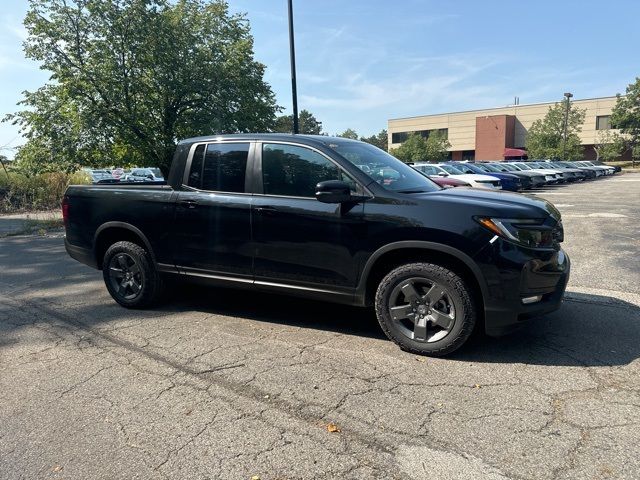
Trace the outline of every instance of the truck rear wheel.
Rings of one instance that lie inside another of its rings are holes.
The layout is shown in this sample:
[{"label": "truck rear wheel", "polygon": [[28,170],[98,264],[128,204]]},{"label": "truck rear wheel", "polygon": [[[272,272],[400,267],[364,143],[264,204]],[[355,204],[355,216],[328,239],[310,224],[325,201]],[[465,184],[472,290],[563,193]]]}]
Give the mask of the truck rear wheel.
[{"label": "truck rear wheel", "polygon": [[375,307],[378,320],[385,334],[404,350],[414,353],[433,356],[441,356],[451,353],[463,345],[472,333],[476,322],[476,312],[471,291],[460,276],[448,269],[438,265],[427,263],[411,263],[396,268],[384,277],[377,290],[375,300]]},{"label": "truck rear wheel", "polygon": [[163,282],[152,261],[147,251],[137,244],[126,241],[120,241],[110,246],[106,252],[102,263],[104,279],[107,289],[116,302],[127,308],[143,308],[152,306],[157,302],[162,292]]}]

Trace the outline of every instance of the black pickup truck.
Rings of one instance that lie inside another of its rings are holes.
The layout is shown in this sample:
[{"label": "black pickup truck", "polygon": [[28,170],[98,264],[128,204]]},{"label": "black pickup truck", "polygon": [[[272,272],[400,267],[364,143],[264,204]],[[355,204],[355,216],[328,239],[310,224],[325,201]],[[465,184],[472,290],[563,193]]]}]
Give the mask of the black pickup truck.
[{"label": "black pickup truck", "polygon": [[564,234],[559,212],[552,204],[532,196],[464,188],[442,189],[426,177],[380,149],[358,141],[322,136],[267,134],[248,134],[193,138],[179,142],[166,185],[119,185],[69,186],[63,201],[67,251],[73,258],[102,271],[108,291],[119,304],[129,308],[149,307],[161,297],[165,276],[206,281],[214,285],[263,290],[374,308],[383,331],[405,350],[430,355],[444,355],[462,346],[477,325],[493,336],[508,332],[528,318],[558,309],[569,277],[569,259],[560,247]]}]

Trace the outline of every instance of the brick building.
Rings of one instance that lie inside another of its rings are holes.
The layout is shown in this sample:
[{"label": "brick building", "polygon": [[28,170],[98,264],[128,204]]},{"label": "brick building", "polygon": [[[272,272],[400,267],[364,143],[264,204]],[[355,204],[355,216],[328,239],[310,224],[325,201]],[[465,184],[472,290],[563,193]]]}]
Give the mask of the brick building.
[{"label": "brick building", "polygon": [[[555,102],[521,105],[520,104],[488,109],[393,119],[388,120],[389,148],[397,148],[413,131],[427,137],[431,131],[439,130],[446,134],[450,143],[450,158],[454,160],[502,160],[527,155],[524,150],[527,131],[535,120],[544,118],[548,110]],[[572,106],[586,110],[585,122],[579,135],[585,150],[584,159],[595,159],[596,155],[593,146],[597,141],[599,131],[610,129],[610,117],[611,111],[616,102],[616,97],[602,97],[572,101]],[[630,157],[630,152],[626,152],[623,158]]]}]

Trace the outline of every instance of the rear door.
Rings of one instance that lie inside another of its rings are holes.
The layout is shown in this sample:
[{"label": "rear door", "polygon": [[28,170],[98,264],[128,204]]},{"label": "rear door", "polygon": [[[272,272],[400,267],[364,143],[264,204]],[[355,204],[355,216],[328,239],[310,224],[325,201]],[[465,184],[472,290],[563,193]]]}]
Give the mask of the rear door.
[{"label": "rear door", "polygon": [[197,275],[230,276],[252,279],[251,215],[251,196],[246,187],[248,181],[247,170],[254,147],[252,143],[247,141],[203,143],[192,146],[185,170],[183,184],[178,194],[174,222],[165,228],[172,230],[172,246],[174,261],[180,272]]},{"label": "rear door", "polygon": [[361,189],[335,162],[319,151],[307,146],[275,142],[256,143],[256,193],[252,205],[253,231],[255,246],[254,272],[256,282],[275,283],[291,287],[316,287],[334,290],[348,290],[355,288],[358,270],[355,256],[365,235],[365,226],[363,218],[363,203],[346,208],[338,204],[325,204],[315,199],[315,186],[319,181],[340,179],[351,183],[354,193],[363,194]]}]

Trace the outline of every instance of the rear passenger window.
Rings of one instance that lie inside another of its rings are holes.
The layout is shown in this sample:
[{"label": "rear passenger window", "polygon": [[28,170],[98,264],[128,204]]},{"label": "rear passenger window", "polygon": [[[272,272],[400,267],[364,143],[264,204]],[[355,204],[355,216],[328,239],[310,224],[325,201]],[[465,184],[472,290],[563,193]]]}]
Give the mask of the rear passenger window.
[{"label": "rear passenger window", "polygon": [[[249,147],[249,143],[217,143],[207,145],[204,154],[204,163],[202,158],[203,145],[197,147],[193,160],[189,180],[189,186],[210,191],[241,193],[245,192],[245,178]],[[200,164],[200,180],[198,180],[198,164],[196,160],[196,155]]]},{"label": "rear passenger window", "polygon": [[188,181],[188,186],[199,189],[201,188],[202,173],[204,152],[205,146],[201,144],[196,147],[192,160],[191,165]]},{"label": "rear passenger window", "polygon": [[298,146],[279,144],[264,144],[262,154],[262,166],[264,194],[271,195],[306,197],[315,197],[315,185],[320,181],[345,179],[342,175],[338,167],[322,155],[310,149]]}]

